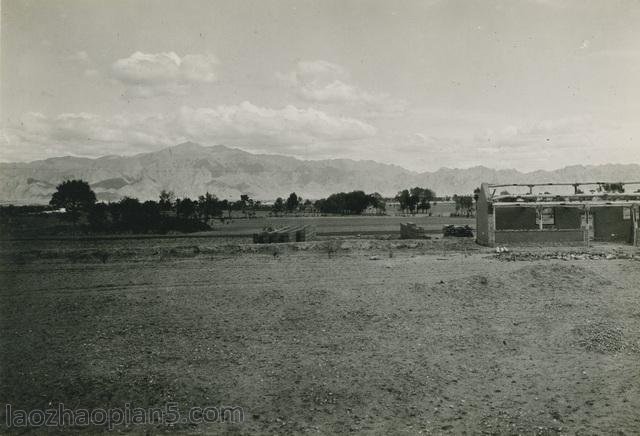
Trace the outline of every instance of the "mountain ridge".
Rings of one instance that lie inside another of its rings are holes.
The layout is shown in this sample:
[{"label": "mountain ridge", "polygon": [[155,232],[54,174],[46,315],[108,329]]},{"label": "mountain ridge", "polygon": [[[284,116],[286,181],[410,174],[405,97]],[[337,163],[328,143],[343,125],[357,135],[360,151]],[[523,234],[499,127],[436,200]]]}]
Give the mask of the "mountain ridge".
[{"label": "mountain ridge", "polygon": [[94,158],[68,156],[56,157],[24,163],[0,163],[0,203],[37,204],[47,203],[57,184],[69,178],[81,178],[89,182],[101,201],[115,201],[127,196],[143,200],[156,199],[161,189],[172,190],[179,197],[196,197],[208,191],[222,198],[239,198],[240,194],[248,194],[257,200],[269,200],[295,192],[305,198],[321,198],[335,192],[361,189],[367,192],[378,192],[387,196],[394,195],[398,190],[413,186],[429,187],[440,195],[471,193],[481,182],[498,183],[536,183],[590,181],[638,181],[640,177],[640,164],[573,165],[555,170],[537,170],[525,173],[514,169],[493,169],[480,165],[468,168],[441,168],[435,171],[415,172],[394,164],[387,164],[369,160],[338,159],[304,160],[288,156],[252,153],[223,145],[205,146],[190,141],[156,151],[127,156],[110,155]]}]

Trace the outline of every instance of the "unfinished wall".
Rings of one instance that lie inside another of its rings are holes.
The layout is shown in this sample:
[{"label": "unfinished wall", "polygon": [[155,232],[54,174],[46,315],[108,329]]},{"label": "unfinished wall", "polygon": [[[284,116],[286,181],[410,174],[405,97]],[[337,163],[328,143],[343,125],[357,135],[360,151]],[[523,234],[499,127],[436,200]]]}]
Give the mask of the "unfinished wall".
[{"label": "unfinished wall", "polygon": [[487,200],[487,196],[488,194],[486,184],[481,185],[481,191],[478,198],[476,206],[476,243],[483,245],[490,245],[489,229],[490,221],[492,218],[489,213],[489,204]]},{"label": "unfinished wall", "polygon": [[525,243],[584,243],[584,235],[583,230],[526,230],[522,231],[495,231],[495,244],[505,244],[512,243],[516,244]]},{"label": "unfinished wall", "polygon": [[604,241],[633,242],[633,223],[632,219],[623,219],[623,207],[615,206],[617,207],[605,207],[593,208],[592,211],[594,218],[594,239],[597,241]]},{"label": "unfinished wall", "polygon": [[496,230],[515,230],[538,229],[539,227],[536,221],[536,215],[537,213],[535,208],[527,207],[508,207],[504,208],[495,208],[496,220]]}]

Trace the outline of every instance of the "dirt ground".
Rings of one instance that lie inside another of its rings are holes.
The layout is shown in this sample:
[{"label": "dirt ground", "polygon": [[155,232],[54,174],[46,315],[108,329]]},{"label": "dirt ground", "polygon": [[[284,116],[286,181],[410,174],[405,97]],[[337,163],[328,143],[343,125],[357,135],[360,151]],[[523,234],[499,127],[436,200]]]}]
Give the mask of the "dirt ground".
[{"label": "dirt ground", "polygon": [[[0,402],[31,410],[62,402],[69,407],[159,406],[174,400],[180,407],[234,405],[244,408],[245,423],[115,428],[127,432],[239,433],[500,434],[640,434],[640,253],[628,248],[624,256],[505,256],[467,241],[386,241],[357,239],[271,246],[218,245],[202,240],[196,245],[157,246],[158,241],[126,241],[126,246],[101,244],[5,243],[0,247],[1,355]],[[77,428],[63,430],[94,433],[105,428]],[[617,252],[610,247],[593,247],[590,252]],[[4,408],[0,412],[0,422],[5,423]]]}]

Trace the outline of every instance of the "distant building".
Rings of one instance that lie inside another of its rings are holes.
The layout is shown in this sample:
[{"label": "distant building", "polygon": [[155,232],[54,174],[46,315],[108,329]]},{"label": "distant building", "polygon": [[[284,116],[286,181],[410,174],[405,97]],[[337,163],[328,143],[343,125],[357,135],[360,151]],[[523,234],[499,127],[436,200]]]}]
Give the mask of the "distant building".
[{"label": "distant building", "polygon": [[403,212],[400,205],[400,202],[394,199],[389,199],[385,200],[385,211],[387,215],[397,215],[402,213]]},{"label": "distant building", "polygon": [[[634,185],[640,185],[640,182],[614,183],[594,182],[596,183],[565,183],[494,185],[483,183],[477,201],[476,227],[477,241],[480,245],[492,246],[513,243],[582,243],[587,245],[592,241],[608,241],[640,245],[640,189],[630,193],[625,188]],[[603,187],[615,186],[617,192],[607,192]],[[540,186],[546,192],[534,194],[532,190]],[[568,194],[558,193],[559,187],[573,192]],[[529,191],[518,195],[507,190],[518,191],[524,189]],[[589,186],[598,188],[590,191],[580,189]]]},{"label": "distant building", "polygon": [[385,209],[369,205],[362,211],[362,215],[385,215]]}]

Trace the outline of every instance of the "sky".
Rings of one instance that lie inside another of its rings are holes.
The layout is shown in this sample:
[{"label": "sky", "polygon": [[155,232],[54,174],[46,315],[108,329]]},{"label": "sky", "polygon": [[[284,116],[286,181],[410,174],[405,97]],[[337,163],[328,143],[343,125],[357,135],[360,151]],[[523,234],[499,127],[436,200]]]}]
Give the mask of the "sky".
[{"label": "sky", "polygon": [[527,171],[575,165],[640,162],[640,2],[633,0],[502,0],[430,0],[389,2],[385,0],[236,0],[232,1],[160,0],[3,0],[1,4],[0,91],[0,162],[27,161],[67,155],[92,157],[150,152],[190,140],[205,145],[223,144],[253,152],[288,155],[306,159],[348,158],[396,164],[415,171],[432,171],[442,167],[466,168],[478,165]]}]

